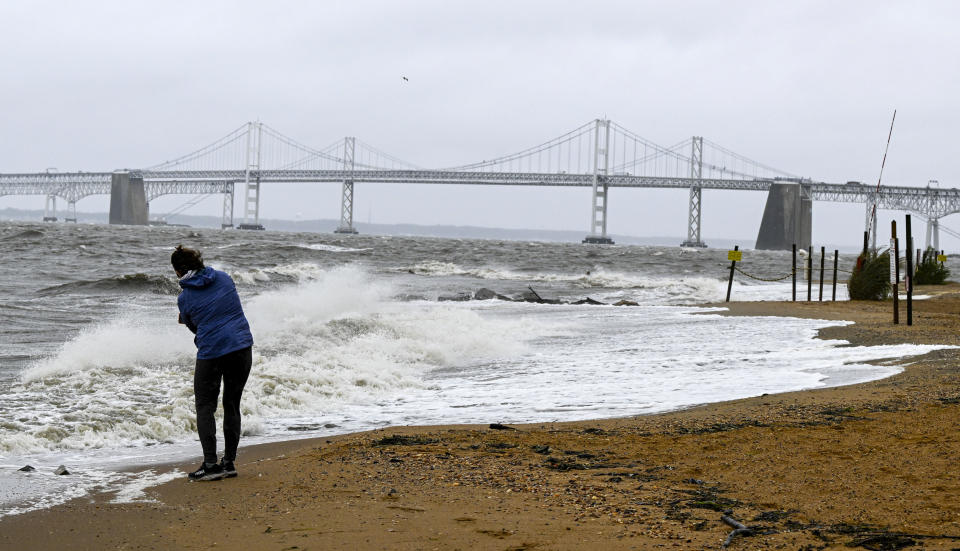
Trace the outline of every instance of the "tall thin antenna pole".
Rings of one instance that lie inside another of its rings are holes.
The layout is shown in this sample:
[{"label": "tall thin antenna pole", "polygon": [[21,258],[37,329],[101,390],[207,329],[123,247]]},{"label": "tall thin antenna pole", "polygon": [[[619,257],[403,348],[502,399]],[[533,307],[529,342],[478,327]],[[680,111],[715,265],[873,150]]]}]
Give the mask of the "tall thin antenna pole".
[{"label": "tall thin antenna pole", "polygon": [[877,221],[876,217],[877,203],[879,197],[881,182],[890,143],[896,115],[896,108],[892,118],[882,163],[877,185],[875,192],[874,199],[868,230],[872,233],[872,247],[875,254],[877,247]]}]

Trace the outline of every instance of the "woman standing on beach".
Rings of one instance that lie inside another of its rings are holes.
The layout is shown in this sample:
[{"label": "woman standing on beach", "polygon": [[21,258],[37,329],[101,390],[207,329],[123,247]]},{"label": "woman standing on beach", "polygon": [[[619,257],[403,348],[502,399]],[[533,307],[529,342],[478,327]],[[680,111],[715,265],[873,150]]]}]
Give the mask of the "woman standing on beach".
[{"label": "woman standing on beach", "polygon": [[[182,290],[178,298],[179,323],[184,324],[196,335],[194,341],[197,347],[194,387],[198,434],[204,454],[202,466],[187,476],[192,480],[209,481],[238,476],[234,466],[241,430],[240,398],[251,369],[253,339],[234,283],[228,274],[204,266],[200,252],[179,245],[171,255],[171,262]],[[224,416],[224,452],[221,463],[217,463],[217,447],[215,413],[222,379],[224,390],[223,398]]]}]

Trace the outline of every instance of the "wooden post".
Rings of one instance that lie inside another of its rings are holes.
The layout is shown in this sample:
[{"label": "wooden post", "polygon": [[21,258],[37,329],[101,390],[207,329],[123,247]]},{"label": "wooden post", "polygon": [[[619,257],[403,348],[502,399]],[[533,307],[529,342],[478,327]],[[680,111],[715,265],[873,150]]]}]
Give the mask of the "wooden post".
[{"label": "wooden post", "polygon": [[808,247],[807,270],[807,302],[812,301],[812,261],[813,247],[812,245]]},{"label": "wooden post", "polygon": [[891,226],[893,248],[891,252],[891,260],[894,264],[893,270],[895,275],[892,293],[893,297],[893,324],[899,324],[899,294],[898,290],[899,284],[899,247],[896,229],[896,221],[892,219]]},{"label": "wooden post", "polygon": [[832,293],[832,301],[836,301],[837,274],[838,270],[838,250],[835,250],[834,253],[833,270]]},{"label": "wooden post", "polygon": [[823,245],[821,248],[821,258],[819,280],[819,292],[818,301],[823,302],[823,291],[825,259],[825,248]]},{"label": "wooden post", "polygon": [[917,248],[919,249],[916,249],[916,261],[914,265],[915,268],[919,268],[919,267],[921,263],[921,249]]},{"label": "wooden post", "polygon": [[795,242],[792,247],[792,251],[793,253],[792,257],[793,261],[792,266],[792,301],[796,302],[797,298],[796,294],[797,280],[796,273],[797,251],[797,247]]},{"label": "wooden post", "polygon": [[869,233],[870,232],[866,231],[864,232],[863,247],[862,254],[866,256],[868,249]]},{"label": "wooden post", "polygon": [[[731,293],[736,261],[732,260],[731,262],[727,293],[726,294],[726,302],[729,302],[730,300]],[[740,246],[736,245],[733,251],[738,251]]]},{"label": "wooden post", "polygon": [[913,245],[911,223],[911,214],[906,214],[906,262],[905,287],[907,298],[907,325],[912,327],[912,298],[913,276],[913,268],[912,257]]}]

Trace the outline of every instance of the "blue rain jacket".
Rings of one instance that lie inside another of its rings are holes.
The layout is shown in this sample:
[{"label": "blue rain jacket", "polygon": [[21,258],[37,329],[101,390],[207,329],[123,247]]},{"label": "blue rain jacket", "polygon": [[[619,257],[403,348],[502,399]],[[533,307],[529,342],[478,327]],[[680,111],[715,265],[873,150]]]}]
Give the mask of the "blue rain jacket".
[{"label": "blue rain jacket", "polygon": [[198,349],[197,359],[213,359],[252,346],[253,340],[248,323],[245,317],[235,285],[229,274],[206,267],[193,276],[179,282],[182,290],[178,298],[178,304],[181,321],[196,335],[194,341]]}]

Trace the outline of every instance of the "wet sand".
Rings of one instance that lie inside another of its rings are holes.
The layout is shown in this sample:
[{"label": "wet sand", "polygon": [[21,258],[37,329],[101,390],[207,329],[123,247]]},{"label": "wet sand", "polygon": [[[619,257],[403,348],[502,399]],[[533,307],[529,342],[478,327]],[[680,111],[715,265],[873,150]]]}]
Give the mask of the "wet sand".
[{"label": "wet sand", "polygon": [[[193,484],[182,478],[147,491],[153,503],[109,504],[110,495],[77,500],[49,510],[0,519],[0,549],[156,549],[319,550],[331,549],[470,550],[719,549],[733,529],[720,519],[725,514],[752,529],[752,533],[732,537],[729,549],[960,549],[960,350],[948,349],[911,359],[905,372],[883,380],[851,386],[786,393],[706,405],[666,414],[621,419],[516,426],[498,430],[487,426],[403,427],[337,437],[241,448],[238,479]],[[913,327],[891,324],[891,303],[731,303],[729,315],[777,315],[855,321],[856,325],[823,329],[820,337],[846,340],[855,345],[906,343],[960,345],[960,285],[917,290],[936,297],[915,303]]]}]

